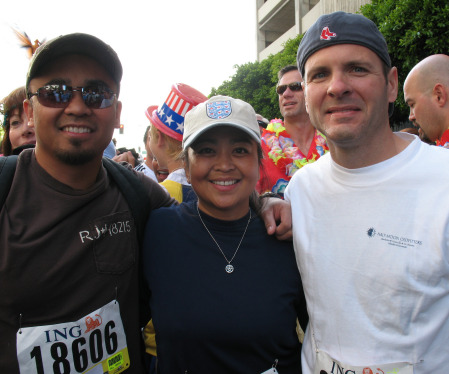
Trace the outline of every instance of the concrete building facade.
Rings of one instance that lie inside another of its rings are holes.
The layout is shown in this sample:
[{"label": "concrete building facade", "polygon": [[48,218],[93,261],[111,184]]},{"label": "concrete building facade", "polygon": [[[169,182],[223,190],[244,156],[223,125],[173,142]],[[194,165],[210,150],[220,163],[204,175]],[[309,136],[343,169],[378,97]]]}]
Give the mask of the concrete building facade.
[{"label": "concrete building facade", "polygon": [[256,0],[257,18],[257,57],[259,62],[266,58],[271,54],[275,54],[279,52],[283,49],[283,43],[305,32],[316,20],[319,16],[336,11],[342,11],[354,13],[358,11],[362,5],[371,1],[369,0]]}]

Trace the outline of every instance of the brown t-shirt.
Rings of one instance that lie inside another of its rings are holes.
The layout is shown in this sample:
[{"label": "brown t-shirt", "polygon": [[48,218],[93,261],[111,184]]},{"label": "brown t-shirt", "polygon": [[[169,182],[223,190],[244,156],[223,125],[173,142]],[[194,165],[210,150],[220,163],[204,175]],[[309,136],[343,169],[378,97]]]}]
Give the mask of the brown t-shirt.
[{"label": "brown t-shirt", "polygon": [[[141,373],[141,336],[139,324],[138,287],[138,245],[135,224],[127,203],[119,188],[102,167],[94,185],[86,190],[75,190],[55,180],[39,166],[35,158],[34,150],[26,150],[20,154],[12,186],[0,214],[0,372],[11,374],[19,373],[16,335],[22,328],[52,325],[46,333],[48,347],[44,347],[41,339],[29,357],[32,372],[38,373],[42,356],[48,366],[48,357],[40,349],[51,352],[53,363],[62,373],[69,364],[73,372],[72,355],[77,355],[77,368],[81,370],[86,365],[87,357],[94,360],[105,359],[104,346],[112,352],[115,342],[114,329],[115,323],[97,333],[90,341],[78,340],[76,344],[72,341],[77,335],[76,329],[68,331],[66,323],[79,320],[114,301],[118,303],[130,360],[129,373]],[[137,173],[148,191],[153,209],[171,204],[172,200],[159,185],[142,174]],[[102,323],[95,315],[89,322]],[[101,345],[100,340],[111,340]],[[25,342],[32,347],[34,343]]]}]

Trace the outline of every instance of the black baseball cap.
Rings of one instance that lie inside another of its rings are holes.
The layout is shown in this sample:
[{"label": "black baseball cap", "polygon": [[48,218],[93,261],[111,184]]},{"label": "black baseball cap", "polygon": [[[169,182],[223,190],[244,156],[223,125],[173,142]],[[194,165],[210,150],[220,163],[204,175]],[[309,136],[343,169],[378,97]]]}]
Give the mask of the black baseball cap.
[{"label": "black baseball cap", "polygon": [[38,76],[44,66],[59,57],[71,54],[78,54],[87,56],[98,62],[108,73],[117,84],[119,89],[123,72],[121,63],[116,52],[111,47],[101,40],[93,35],[81,33],[74,33],[57,37],[46,42],[39,47],[34,54],[30,62],[29,69],[27,73],[26,84],[26,89],[28,90],[30,80]]},{"label": "black baseball cap", "polygon": [[312,54],[323,48],[340,44],[354,44],[363,46],[368,48],[375,52],[384,63],[391,68],[391,61],[385,39],[373,21],[361,15],[339,11],[329,14],[322,15],[318,19],[307,31],[302,39],[297,52],[297,60],[298,68],[304,78],[304,67],[307,60]]}]

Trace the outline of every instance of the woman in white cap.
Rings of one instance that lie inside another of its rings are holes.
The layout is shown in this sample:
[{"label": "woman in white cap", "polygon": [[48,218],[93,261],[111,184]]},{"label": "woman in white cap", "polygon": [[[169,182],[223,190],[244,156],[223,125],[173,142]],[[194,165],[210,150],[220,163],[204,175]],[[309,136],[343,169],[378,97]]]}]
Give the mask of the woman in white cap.
[{"label": "woman in white cap", "polygon": [[150,305],[156,334],[159,373],[301,373],[300,343],[296,330],[297,318],[304,330],[308,320],[301,280],[296,264],[292,242],[282,242],[267,234],[262,220],[258,216],[260,198],[255,192],[255,186],[259,178],[259,167],[262,157],[259,126],[253,108],[243,101],[223,96],[218,96],[198,105],[187,114],[185,119],[183,144],[186,174],[199,200],[152,212],[147,225],[143,251],[145,276],[151,291]]}]

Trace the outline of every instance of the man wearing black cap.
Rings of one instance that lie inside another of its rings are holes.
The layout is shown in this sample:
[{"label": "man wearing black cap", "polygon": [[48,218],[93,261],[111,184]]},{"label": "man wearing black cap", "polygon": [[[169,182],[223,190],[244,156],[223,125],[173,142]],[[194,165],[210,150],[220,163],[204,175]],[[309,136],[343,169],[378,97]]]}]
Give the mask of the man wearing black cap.
[{"label": "man wearing black cap", "polygon": [[385,40],[373,22],[360,15],[337,12],[319,18],[306,33],[298,49],[297,63],[303,77],[307,109],[314,126],[326,135],[330,152],[315,163],[298,171],[293,177],[286,190],[286,198],[292,205],[295,249],[306,295],[310,319],[303,345],[303,373],[361,373],[370,370],[374,373],[445,373],[449,364],[449,197],[449,175],[440,172],[449,164],[448,151],[427,145],[408,133],[392,133],[388,121],[397,95],[398,80],[396,68],[392,67]]},{"label": "man wearing black cap", "polygon": [[[36,150],[25,150],[20,154],[11,188],[0,214],[0,285],[0,372],[5,373],[67,373],[71,372],[108,373],[143,373],[139,318],[139,249],[136,231],[137,224],[121,190],[103,166],[102,155],[120,121],[121,104],[118,100],[122,68],[116,53],[101,40],[87,34],[70,34],[49,41],[39,48],[31,61],[26,83],[27,97],[24,107],[37,138]],[[139,173],[135,173],[148,194],[150,209],[170,205],[172,201],[159,185]]]}]

